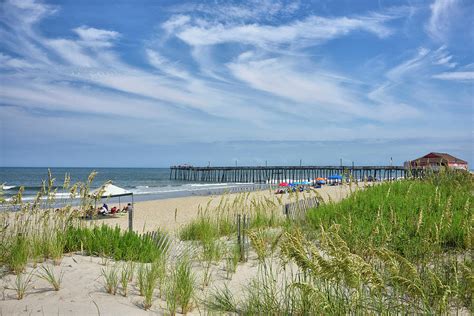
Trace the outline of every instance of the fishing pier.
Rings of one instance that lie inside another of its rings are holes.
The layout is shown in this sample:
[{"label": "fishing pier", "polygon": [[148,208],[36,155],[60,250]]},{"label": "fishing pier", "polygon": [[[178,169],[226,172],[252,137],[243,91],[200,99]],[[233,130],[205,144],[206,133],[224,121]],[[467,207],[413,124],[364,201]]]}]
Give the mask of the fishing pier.
[{"label": "fishing pier", "polygon": [[337,174],[360,181],[366,180],[373,181],[381,181],[405,178],[411,175],[410,171],[401,166],[253,166],[219,167],[197,167],[186,165],[170,167],[170,180],[176,180],[221,183],[231,182],[238,183],[278,183],[282,181],[301,181],[312,180],[319,177],[324,178]]}]

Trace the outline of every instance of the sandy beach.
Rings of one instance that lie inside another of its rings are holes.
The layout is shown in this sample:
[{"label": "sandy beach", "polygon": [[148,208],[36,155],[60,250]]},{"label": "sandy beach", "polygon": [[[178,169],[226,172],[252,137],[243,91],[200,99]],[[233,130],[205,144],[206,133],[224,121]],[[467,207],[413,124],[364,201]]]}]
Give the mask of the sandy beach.
[{"label": "sandy beach", "polygon": [[[340,185],[338,186],[325,186],[319,189],[315,189],[310,193],[300,193],[298,197],[287,194],[274,194],[275,190],[266,190],[247,193],[237,193],[221,195],[199,196],[194,196],[139,202],[135,203],[133,220],[134,230],[140,232],[154,231],[158,228],[170,232],[174,232],[184,224],[188,223],[198,215],[199,208],[205,209],[208,205],[211,210],[217,206],[223,198],[227,200],[231,203],[236,197],[242,194],[248,194],[247,200],[258,199],[269,199],[277,203],[279,197],[284,204],[293,201],[297,198],[301,199],[307,196],[312,196],[318,193],[325,202],[332,201],[336,202],[344,198],[352,191],[357,189],[356,185]],[[128,229],[128,216],[125,214],[121,214],[114,218],[97,219],[92,222],[99,224],[103,222],[113,226],[117,225],[124,229]],[[358,187],[362,187],[364,184],[360,183]],[[111,208],[114,204],[109,205]]]},{"label": "sandy beach", "polygon": [[[13,285],[15,281],[15,277],[12,273],[1,278],[0,285],[1,298],[0,305],[0,315],[135,315],[166,314],[166,303],[161,297],[156,297],[151,310],[145,311],[142,307],[143,298],[139,296],[136,284],[130,286],[130,294],[126,297],[119,294],[114,296],[105,292],[101,271],[104,267],[103,259],[95,257],[89,257],[76,253],[66,255],[59,266],[53,267],[57,273],[64,272],[64,277],[62,286],[59,292],[54,292],[49,284],[37,277],[33,277],[31,286],[22,300],[17,300]],[[135,231],[151,231],[158,228],[163,229],[173,234],[183,225],[189,222],[198,216],[199,209],[209,205],[209,209],[216,207],[223,198],[231,201],[239,196],[239,194],[213,196],[197,196],[141,202],[135,203],[134,223]],[[248,283],[251,278],[255,276],[257,267],[255,255],[251,253],[250,260],[246,263],[240,263],[230,283],[226,278],[224,270],[221,263],[212,267],[212,273],[213,285],[228,283],[231,288],[238,289]],[[316,191],[326,201],[337,201],[342,199],[357,188],[344,185],[342,186],[327,186]],[[288,194],[278,195],[268,190],[248,193],[248,200],[266,198],[275,202],[286,203],[297,198]],[[126,214],[116,218],[110,218],[90,221],[95,224],[105,223],[113,226],[118,225],[125,230],[128,226],[128,218]],[[196,261],[195,268],[197,279],[201,279],[202,267]],[[204,299],[210,287],[198,290],[198,296]],[[35,270],[30,263],[25,271],[24,276]],[[314,193],[298,194],[298,198],[314,196]],[[199,309],[195,308],[190,315],[203,313]]]}]

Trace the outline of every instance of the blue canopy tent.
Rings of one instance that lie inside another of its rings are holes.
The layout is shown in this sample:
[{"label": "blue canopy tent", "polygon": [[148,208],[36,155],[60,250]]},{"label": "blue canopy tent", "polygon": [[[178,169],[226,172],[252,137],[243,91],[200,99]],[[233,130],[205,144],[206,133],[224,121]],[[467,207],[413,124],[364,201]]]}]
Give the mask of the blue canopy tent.
[{"label": "blue canopy tent", "polygon": [[336,185],[340,183],[342,183],[343,178],[342,176],[338,174],[333,174],[335,175],[332,175],[327,178],[328,180],[331,184],[332,185]]}]

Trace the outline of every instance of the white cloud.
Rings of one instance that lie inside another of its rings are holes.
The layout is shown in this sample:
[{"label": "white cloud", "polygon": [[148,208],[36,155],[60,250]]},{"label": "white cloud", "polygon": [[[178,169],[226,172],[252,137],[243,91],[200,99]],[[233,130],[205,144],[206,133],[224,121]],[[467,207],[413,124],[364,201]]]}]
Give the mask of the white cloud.
[{"label": "white cloud", "polygon": [[26,68],[33,68],[36,66],[35,65],[27,61],[22,59],[16,58],[0,53],[0,68],[21,68],[19,69]]},{"label": "white cloud", "polygon": [[73,30],[80,38],[83,45],[94,47],[108,47],[112,46],[112,40],[116,39],[121,35],[117,32],[113,31],[94,28],[93,27],[81,26]]},{"label": "white cloud", "polygon": [[453,55],[449,55],[451,54],[447,51],[447,46],[443,45],[434,52],[434,57],[433,55],[434,62],[432,62],[436,65],[439,65],[444,66],[449,68],[453,68],[456,67],[457,63],[453,61]]},{"label": "white cloud", "polygon": [[347,119],[364,118],[380,121],[395,120],[405,117],[413,117],[418,115],[419,111],[409,105],[400,103],[383,103],[379,102],[368,104],[362,100],[362,95],[359,91],[360,87],[358,83],[336,73],[332,73],[319,68],[316,64],[310,66],[311,71],[303,70],[298,67],[304,61],[272,58],[268,59],[249,60],[251,54],[244,54],[245,58],[239,57],[237,61],[228,65],[234,76],[248,84],[255,89],[266,92],[272,95],[284,98],[288,100],[280,110],[295,114],[304,112],[307,117],[334,117]]},{"label": "white cloud", "polygon": [[453,13],[457,10],[459,2],[458,0],[436,0],[430,5],[431,12],[431,16],[428,23],[426,27],[429,35],[434,39],[441,41],[445,41],[450,27],[452,23]]},{"label": "white cloud", "polygon": [[[57,8],[55,6],[47,5],[43,3],[33,0],[6,0],[2,5],[4,11],[0,15],[2,17],[2,21],[6,21],[8,23],[14,23],[18,25],[23,25],[28,26],[33,24],[39,21],[46,16],[53,14],[57,12]],[[21,20],[16,20],[15,17],[19,12],[21,15]]]},{"label": "white cloud", "polygon": [[446,72],[434,75],[431,77],[438,79],[444,80],[465,81],[469,81],[474,80],[474,72],[470,71],[459,71],[457,72]]},{"label": "white cloud", "polygon": [[215,3],[211,4],[202,3],[194,4],[187,3],[176,6],[170,11],[189,14],[191,13],[195,14],[198,13],[210,17],[214,20],[226,22],[243,22],[263,20],[270,20],[281,17],[292,15],[300,9],[301,5],[300,1],[296,1],[292,0],[288,1],[276,0],[251,0],[243,1],[244,0],[236,2],[219,2],[217,6]]},{"label": "white cloud", "polygon": [[[340,17],[325,17],[311,16],[297,20],[288,18],[284,24],[269,23],[267,18],[235,5],[235,10],[220,19],[182,15],[175,15],[163,24],[160,33],[165,39],[160,43],[168,47],[152,46],[147,41],[138,51],[144,58],[144,64],[136,65],[126,61],[114,46],[114,42],[124,36],[113,30],[105,30],[83,25],[73,29],[70,36],[52,38],[45,35],[34,24],[40,20],[32,13],[31,23],[19,29],[0,27],[0,39],[9,51],[18,51],[17,55],[0,54],[0,61],[7,70],[0,75],[0,81],[8,83],[0,89],[0,98],[6,103],[25,110],[61,113],[79,113],[83,116],[104,117],[104,125],[118,117],[126,122],[136,119],[151,129],[147,130],[138,123],[136,135],[142,134],[153,142],[158,142],[156,135],[166,134],[172,128],[179,127],[168,141],[206,139],[218,140],[239,139],[334,139],[358,136],[378,136],[396,135],[400,130],[396,124],[403,124],[406,118],[420,117],[419,106],[397,95],[396,85],[401,85],[419,71],[424,77],[427,64],[447,68],[452,64],[454,57],[445,49],[437,53],[422,48],[413,56],[374,80],[360,79],[358,74],[341,71],[334,62],[325,63],[323,46],[317,56],[308,54],[305,48],[345,36],[352,32],[367,32],[382,38],[390,35],[393,30],[386,25],[398,15],[369,13],[364,16]],[[270,14],[276,15],[298,9],[265,1]],[[174,55],[170,53],[175,47],[171,37],[184,39],[191,47],[179,43],[179,49],[188,48]],[[231,17],[248,16],[250,20],[253,13],[261,16],[258,22],[247,23]],[[21,18],[24,13],[16,6],[8,21]],[[44,16],[53,11],[37,7],[36,16]],[[403,133],[413,133],[417,128],[404,128]],[[378,88],[377,84],[386,78],[389,83]],[[222,50],[216,45],[224,43],[228,49]],[[96,127],[88,124],[84,129]],[[287,129],[280,126],[297,127]]]},{"label": "white cloud", "polygon": [[177,29],[187,24],[191,19],[189,16],[183,15],[175,15],[169,19],[164,23],[162,25],[163,29],[170,33],[174,32]]},{"label": "white cloud", "polygon": [[185,79],[189,79],[190,75],[185,71],[176,66],[166,58],[159,53],[150,49],[146,49],[146,54],[149,62],[152,66],[173,77]]},{"label": "white cloud", "polygon": [[61,58],[71,65],[83,67],[97,67],[98,65],[97,61],[85,51],[83,47],[79,44],[77,42],[65,39],[45,40],[45,44],[55,51]]},{"label": "white cloud", "polygon": [[335,18],[329,18],[313,16],[284,25],[279,26],[256,24],[230,25],[222,23],[211,23],[199,21],[193,25],[188,18],[185,23],[181,23],[175,30],[176,36],[191,46],[212,45],[235,42],[248,44],[256,46],[269,48],[281,45],[286,45],[300,47],[312,46],[339,37],[346,35],[352,31],[361,30],[373,33],[382,38],[390,35],[392,31],[382,24],[393,17],[382,15],[370,15],[372,16],[349,18],[345,17]]},{"label": "white cloud", "polygon": [[387,72],[386,75],[391,81],[398,81],[402,79],[406,74],[410,74],[417,69],[418,69],[424,65],[424,59],[431,51],[427,49],[422,47],[418,49],[416,56],[394,67]]}]

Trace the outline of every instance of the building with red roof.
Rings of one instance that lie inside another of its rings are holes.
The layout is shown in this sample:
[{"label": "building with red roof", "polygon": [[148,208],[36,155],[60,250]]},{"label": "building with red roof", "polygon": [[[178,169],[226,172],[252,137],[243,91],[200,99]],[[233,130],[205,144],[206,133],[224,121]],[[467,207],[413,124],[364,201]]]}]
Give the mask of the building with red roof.
[{"label": "building with red roof", "polygon": [[424,156],[411,161],[405,162],[405,167],[415,169],[428,169],[439,170],[440,167],[446,167],[456,169],[468,170],[468,162],[458,158],[446,153],[432,152]]}]

